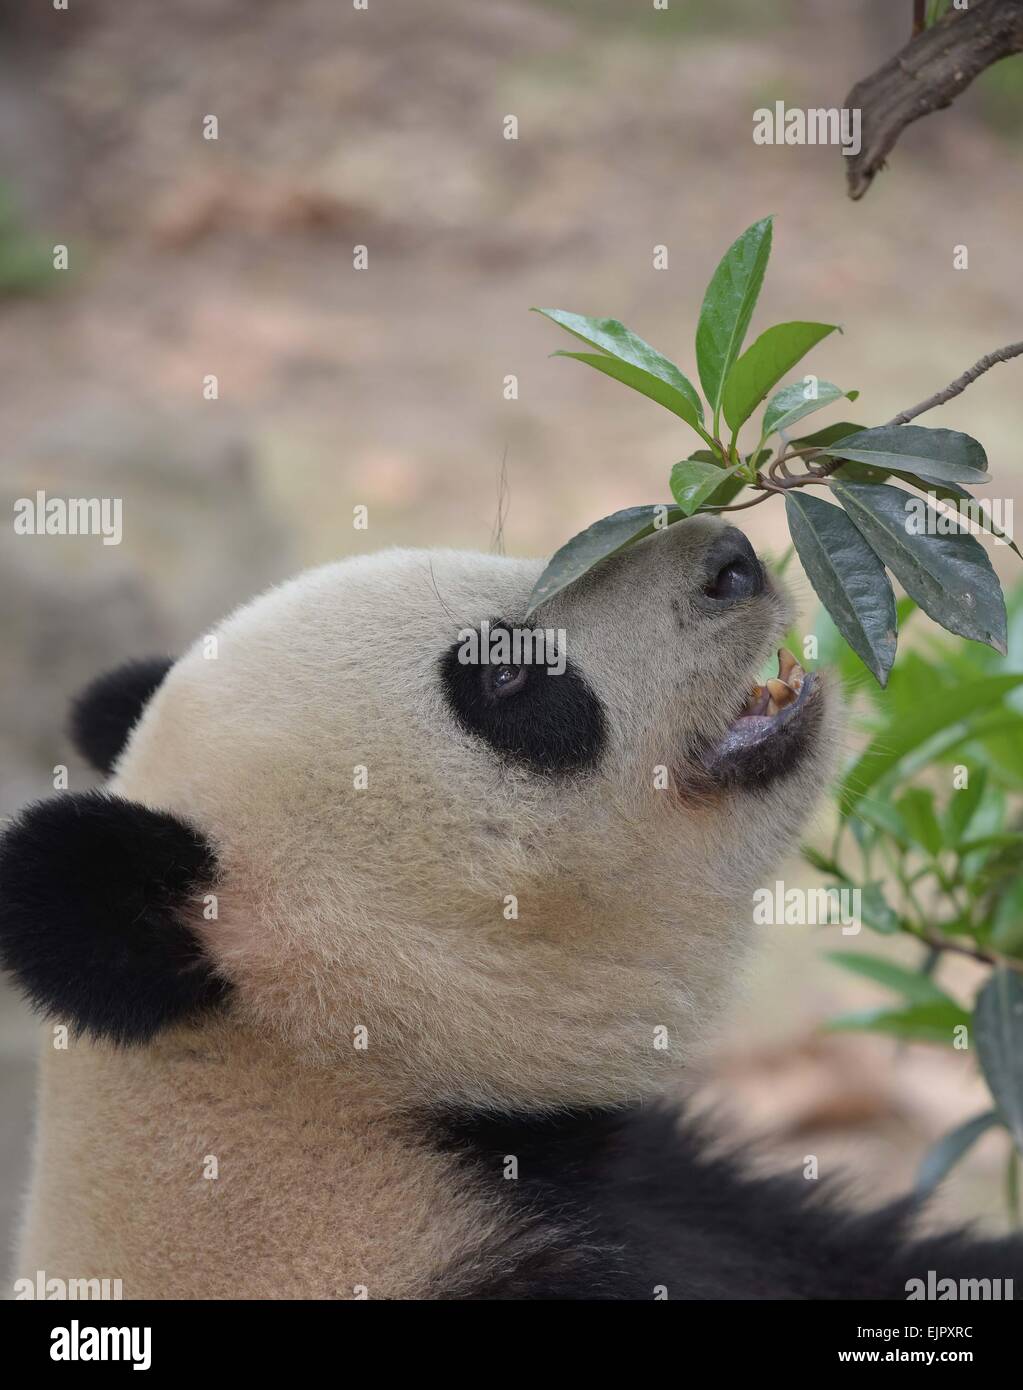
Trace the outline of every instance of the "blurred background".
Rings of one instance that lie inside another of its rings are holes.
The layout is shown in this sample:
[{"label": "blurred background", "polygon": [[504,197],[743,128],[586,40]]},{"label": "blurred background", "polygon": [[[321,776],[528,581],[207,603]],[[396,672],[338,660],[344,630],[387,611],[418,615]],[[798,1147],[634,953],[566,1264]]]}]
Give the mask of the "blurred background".
[{"label": "blurred background", "polygon": [[[341,0],[73,0],[68,12],[0,5],[0,423],[3,512],[30,495],[123,497],[124,543],[106,548],[97,538],[0,536],[0,816],[51,790],[54,765],[67,763],[73,790],[90,781],[62,732],[68,698],[94,674],[128,656],[178,650],[239,600],[306,565],[399,543],[490,549],[505,475],[504,549],[545,555],[591,520],[626,505],[667,499],[667,471],[693,442],[679,420],[600,375],[548,355],[567,343],[531,304],[620,318],[696,378],[691,344],[703,289],[725,247],[757,217],[777,213],[774,255],[752,332],[782,317],[840,322],[845,329],[814,352],[813,370],[863,394],[853,417],[877,424],[943,386],[984,353],[1020,336],[1023,85],[1017,58],[994,68],[951,109],[910,128],[862,204],[846,200],[841,156],[834,148],[754,146],[752,112],[760,105],[831,106],[909,38],[910,3],[718,0],[541,0],[371,0],[364,12]],[[813,1153],[851,1199],[903,1189],[929,1141],[987,1103],[972,1057],[878,1038],[822,1034],[820,1022],[841,1008],[877,1002],[877,991],[825,964],[819,931],[774,927],[701,1086],[736,1136],[768,1135],[770,1162],[789,1167]],[[16,997],[0,993],[0,1249],[6,1250],[27,1170],[37,1027]],[[1019,492],[1019,364],[996,369],[929,422],[980,436],[1004,496]],[[940,1194],[935,1215],[1004,1222],[999,1136],[988,1135]],[[746,513],[753,544],[777,555],[787,542],[779,504]],[[816,606],[797,567],[789,567],[806,618]],[[53,271],[53,245],[69,247],[69,270]],[[1015,557],[1000,547],[990,554],[1006,579]],[[356,505],[369,507],[369,530],[352,529]],[[368,247],[368,270],[352,269],[355,245]],[[953,270],[955,246],[968,247],[969,270]],[[219,399],[203,399],[203,377],[218,377]],[[506,115],[518,117],[518,140],[502,138]],[[668,248],[668,269],[654,269],[655,246]],[[518,399],[505,399],[506,376],[518,378]],[[202,138],[212,113],[219,138]]]}]

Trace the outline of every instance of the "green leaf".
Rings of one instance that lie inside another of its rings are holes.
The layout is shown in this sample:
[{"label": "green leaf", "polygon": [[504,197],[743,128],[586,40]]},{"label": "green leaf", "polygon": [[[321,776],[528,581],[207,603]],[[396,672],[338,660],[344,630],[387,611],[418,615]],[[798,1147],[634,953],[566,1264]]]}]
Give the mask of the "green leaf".
[{"label": "green leaf", "polygon": [[883,687],[895,658],[897,639],[895,599],[883,566],[855,526],[841,510],[817,498],[790,491],[784,497],[791,536],[810,583],[844,637]]},{"label": "green leaf", "polygon": [[915,1183],[915,1190],[920,1197],[930,1194],[972,1146],[987,1130],[1000,1123],[998,1113],[993,1110],[978,1115],[947,1133],[929,1149],[920,1166]]},{"label": "green leaf", "polygon": [[[701,510],[728,505],[746,486],[746,480],[735,467],[726,470],[721,463],[720,457],[709,450],[694,450],[689,456],[689,460],[713,464],[717,467],[720,484],[706,499]],[[770,454],[770,450],[764,450],[761,459]],[[748,463],[752,460],[747,458],[742,461]]]},{"label": "green leaf", "polygon": [[955,1039],[954,1031],[957,1026],[969,1026],[970,1016],[956,1004],[942,1001],[913,1004],[899,1010],[879,1009],[867,1010],[842,1016],[830,1021],[827,1026],[830,1031],[868,1031],[879,1032],[908,1040],[952,1046]]},{"label": "green leaf", "polygon": [[840,452],[832,448],[826,451],[833,455],[896,472],[907,472],[929,480],[947,482],[986,482],[987,458],[981,445],[970,436],[954,431],[909,425],[871,428],[842,440]]},{"label": "green leaf", "polygon": [[676,463],[671,472],[670,483],[672,494],[681,511],[688,517],[693,514],[718,491],[723,481],[737,472],[743,465],[738,464],[726,470],[719,465],[692,458]]},{"label": "green leaf", "polygon": [[[859,688],[870,673],[859,656],[855,653],[836,626],[833,619],[825,607],[821,606],[815,612],[811,630],[818,638],[818,665],[833,668],[850,694]],[[902,631],[902,619],[897,602],[896,611],[898,622],[897,631]],[[894,675],[899,673],[903,663],[900,659]],[[879,694],[877,687],[871,682],[872,691]]]},{"label": "green leaf", "polygon": [[1023,975],[1004,966],[997,966],[978,997],[974,1019],[975,1036],[982,1070],[1001,1117],[1012,1135],[1017,1148],[1023,1153]]},{"label": "green leaf", "polygon": [[627,385],[639,393],[664,406],[696,429],[700,425],[701,414],[685,394],[649,372],[624,361],[606,355],[571,352],[560,350],[552,355],[564,357],[582,362]]},{"label": "green leaf", "polygon": [[[980,529],[994,536],[1010,547],[1022,559],[1023,554],[1016,542],[996,523],[980,501],[967,490],[954,483],[940,484],[907,474],[901,474],[902,478],[918,487],[930,497],[954,504],[963,523],[971,522]],[[844,465],[835,476],[844,478],[848,468],[863,467],[863,465]],[[876,479],[864,479],[864,481],[883,481],[883,476]]]},{"label": "green leaf", "polygon": [[735,432],[753,412],[770,389],[819,341],[837,328],[833,325],[795,321],[776,325],[766,330],[736,362],[728,373],[722,399],[725,418]]},{"label": "green leaf", "polygon": [[687,400],[697,420],[703,421],[702,402],[694,386],[682,373],[677,366],[615,319],[600,319],[555,309],[538,308],[533,311],[542,314],[561,326],[578,338],[621,362],[627,363],[667,385]]},{"label": "green leaf", "polygon": [[901,848],[908,847],[910,839],[909,832],[899,813],[890,802],[865,798],[858,804],[857,813],[858,817],[869,825],[887,835]]},{"label": "green leaf", "polygon": [[944,820],[946,845],[954,848],[961,844],[972,819],[981,801],[987,778],[987,771],[983,767],[973,770],[965,787],[953,790],[947,805]]},{"label": "green leaf", "polygon": [[913,787],[906,791],[895,804],[913,842],[933,857],[940,852],[943,842],[942,832],[935,812],[933,793],[925,788]]},{"label": "green leaf", "polygon": [[1000,953],[1017,957],[1023,954],[1023,879],[1014,878],[1007,885],[996,903],[992,917],[989,944]]},{"label": "green leaf", "polygon": [[[885,718],[891,718],[929,704],[940,697],[940,691],[947,682],[943,670],[937,668],[923,658],[918,650],[904,652],[898,662],[889,687],[889,695],[885,709],[882,713]],[[902,605],[900,601],[897,605],[900,635],[903,629]],[[917,611],[912,599],[906,599],[913,607],[912,611]]]},{"label": "green leaf", "polygon": [[912,518],[906,504],[915,500],[907,492],[891,486],[836,482],[832,489],[850,517],[881,560],[896,576],[907,592],[932,619],[955,634],[985,643],[1004,653],[1006,649],[1006,612],[1000,585],[983,547],[968,534],[932,535],[907,529]]},{"label": "green leaf", "polygon": [[957,1002],[939,988],[929,977],[921,973],[907,969],[884,958],[856,952],[828,952],[828,958],[849,972],[870,980],[900,995],[912,1004],[943,1003],[958,1008]]},{"label": "green leaf", "polygon": [[814,868],[823,873],[837,877],[843,877],[840,867],[835,860],[825,855],[811,845],[802,845],[800,849],[801,854]]},{"label": "green leaf", "polygon": [[852,401],[859,395],[854,391],[846,393],[832,383],[821,380],[817,382],[816,396],[808,397],[806,393],[807,388],[805,382],[798,382],[782,388],[773,396],[766,409],[763,424],[763,433],[765,437],[771,433],[784,431],[797,421],[845,396]]},{"label": "green leaf", "polygon": [[980,836],[963,841],[961,848],[963,854],[969,854],[981,849],[998,848],[1017,849],[1023,845],[1023,832],[1004,831],[1004,832]]},{"label": "green leaf", "polygon": [[849,815],[881,778],[894,772],[905,757],[936,735],[1000,703],[1005,695],[1023,683],[1023,672],[966,682],[944,690],[940,701],[929,708],[916,710],[889,721],[848,772],[840,789],[839,802],[842,817]]},{"label": "green leaf", "polygon": [[767,217],[750,226],[733,244],[719,263],[705,293],[696,334],[696,355],[700,381],[716,418],[720,407],[726,378],[740,351],[762,284],[771,249],[772,235],[772,217]]},{"label": "green leaf", "polygon": [[849,819],[848,825],[855,839],[861,853],[864,857],[868,856],[878,839],[879,833],[877,829],[856,815]]},{"label": "green leaf", "polygon": [[653,504],[624,509],[599,520],[572,538],[554,554],[533,588],[526,613],[527,618],[541,605],[579,578],[599,562],[637,542],[657,530],[682,520],[684,515],[679,508],[665,504]]},{"label": "green leaf", "polygon": [[852,435],[863,431],[866,427],[848,422],[836,422],[810,435],[801,437],[792,441],[793,447],[800,450],[814,448],[822,449]]},{"label": "green leaf", "polygon": [[[845,461],[832,475],[836,480],[878,484],[892,477],[916,487],[930,499],[933,507],[933,498],[954,504],[963,525],[970,523],[1006,544],[1022,559],[1023,554],[1016,542],[993,518],[982,502],[973,496],[968,490],[953,482],[940,483],[903,471],[898,472],[854,461]],[[977,481],[987,482],[986,476]]]},{"label": "green leaf", "polygon": [[705,512],[709,508],[727,506],[746,486],[746,479],[739,473],[729,469],[727,474],[721,472],[724,480],[719,486],[706,500],[702,508]]},{"label": "green leaf", "polygon": [[870,929],[882,935],[893,935],[901,929],[898,915],[885,900],[882,884],[875,882],[862,885],[861,892],[860,921]]}]

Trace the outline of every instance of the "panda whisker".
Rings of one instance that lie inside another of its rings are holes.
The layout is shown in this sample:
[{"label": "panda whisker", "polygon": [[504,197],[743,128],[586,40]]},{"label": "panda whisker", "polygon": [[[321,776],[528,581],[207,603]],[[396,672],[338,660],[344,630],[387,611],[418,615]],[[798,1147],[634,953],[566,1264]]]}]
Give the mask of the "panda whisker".
[{"label": "panda whisker", "polygon": [[439,603],[446,614],[454,623],[458,621],[457,617],[446,603],[441,595],[437,584],[434,569],[432,556],[428,561],[428,565],[432,587]]},{"label": "panda whisker", "polygon": [[508,483],[507,464],[508,447],[506,443],[503,453],[498,478],[497,493],[497,513],[491,535],[491,552],[500,555],[504,555],[504,528],[510,500],[510,491]]}]

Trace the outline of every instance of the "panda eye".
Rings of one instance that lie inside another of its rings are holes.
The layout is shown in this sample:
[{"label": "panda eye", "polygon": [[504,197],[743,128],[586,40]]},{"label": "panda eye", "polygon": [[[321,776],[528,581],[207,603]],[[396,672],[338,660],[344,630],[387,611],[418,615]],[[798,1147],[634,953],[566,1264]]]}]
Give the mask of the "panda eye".
[{"label": "panda eye", "polygon": [[527,666],[501,665],[487,667],[485,677],[488,688],[495,697],[503,699],[519,692],[526,684],[528,670]]},{"label": "panda eye", "polygon": [[[607,739],[603,704],[570,661],[543,664],[512,646],[499,649],[484,644],[481,630],[478,643],[468,645],[464,631],[439,658],[439,673],[449,708],[464,731],[487,744],[493,751],[540,774],[578,773],[595,766],[601,756]],[[489,626],[491,636],[507,626],[495,619]]]}]

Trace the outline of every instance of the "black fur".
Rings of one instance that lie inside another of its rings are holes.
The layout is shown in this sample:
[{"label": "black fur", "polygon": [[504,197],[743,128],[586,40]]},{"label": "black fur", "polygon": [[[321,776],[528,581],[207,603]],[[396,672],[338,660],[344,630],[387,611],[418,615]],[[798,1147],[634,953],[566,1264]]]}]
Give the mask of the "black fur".
[{"label": "black fur", "polygon": [[73,701],[70,718],[70,734],[76,749],[98,771],[110,774],[131,730],[173,663],[168,657],[158,657],[129,662],[95,679]]},{"label": "black fur", "polygon": [[[450,706],[463,728],[485,740],[494,750],[543,774],[556,774],[583,771],[597,764],[607,739],[603,706],[582,675],[567,661],[561,674],[552,674],[545,665],[536,664],[513,668],[524,675],[523,688],[503,697],[494,692],[493,673],[502,668],[485,661],[474,665],[458,660],[462,642],[456,642],[441,658],[441,675]],[[491,625],[492,632],[499,632],[504,625],[498,621]]]},{"label": "black fur", "polygon": [[9,970],[37,1009],[83,1031],[121,1043],[144,1042],[163,1027],[219,1002],[229,986],[212,972],[182,914],[190,898],[215,882],[215,852],[200,833],[172,816],[98,791],[65,795],[28,807],[0,839],[0,965]]},{"label": "black fur", "polygon": [[[712,1156],[706,1137],[668,1109],[576,1111],[552,1117],[507,1117],[450,1113],[433,1119],[443,1147],[458,1153],[466,1167],[517,1220],[505,1248],[495,1252],[497,1273],[452,1266],[439,1282],[435,1296],[486,1299],[654,1299],[660,1287],[668,1299],[906,1299],[908,1279],[928,1277],[1013,1279],[1015,1296],[1023,1299],[1023,1240],[976,1240],[961,1231],[915,1242],[910,1233],[918,1208],[910,1198],[864,1215],[843,1212],[819,1181],[749,1177],[734,1158]],[[504,1177],[507,1156],[518,1158],[518,1179]]]}]

